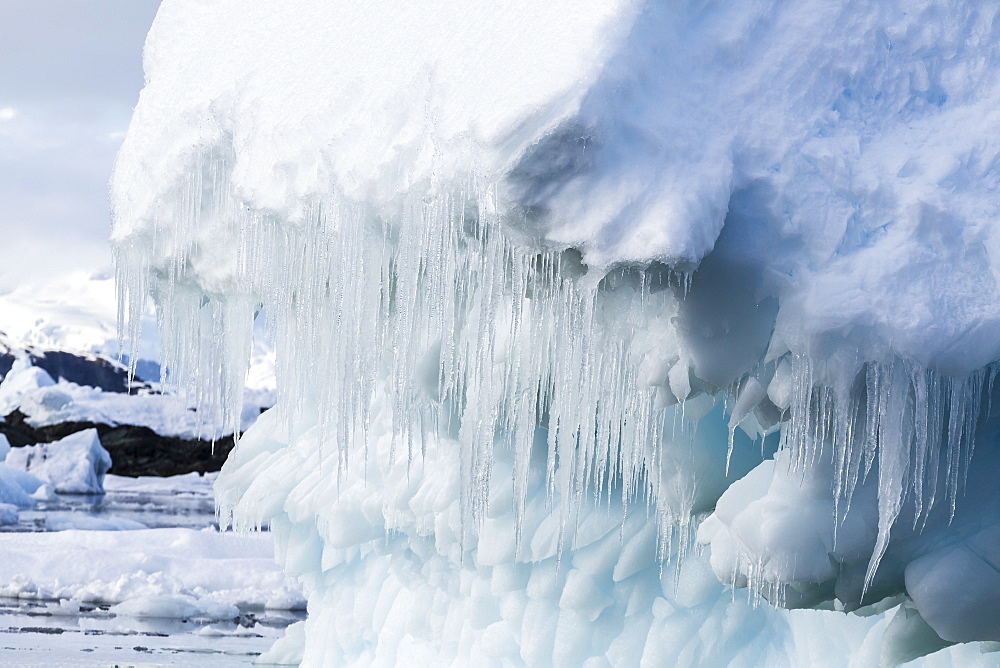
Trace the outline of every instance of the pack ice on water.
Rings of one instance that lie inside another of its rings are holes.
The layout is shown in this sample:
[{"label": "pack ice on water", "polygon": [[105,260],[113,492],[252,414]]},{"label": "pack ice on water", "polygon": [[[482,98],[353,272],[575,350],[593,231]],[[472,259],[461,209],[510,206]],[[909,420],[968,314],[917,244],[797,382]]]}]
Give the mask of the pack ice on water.
[{"label": "pack ice on water", "polygon": [[222,516],[238,529],[270,525],[281,565],[304,582],[310,604],[300,648],[304,665],[430,664],[629,665],[892,665],[951,646],[933,660],[988,663],[1000,637],[999,411],[1000,279],[1000,7],[969,0],[806,2],[480,1],[342,3],[164,0],[146,42],[146,81],[111,183],[121,314],[134,345],[147,294],[156,301],[169,380],[237,425],[255,317],[266,318],[276,351],[277,404],[244,435],[216,483]]}]

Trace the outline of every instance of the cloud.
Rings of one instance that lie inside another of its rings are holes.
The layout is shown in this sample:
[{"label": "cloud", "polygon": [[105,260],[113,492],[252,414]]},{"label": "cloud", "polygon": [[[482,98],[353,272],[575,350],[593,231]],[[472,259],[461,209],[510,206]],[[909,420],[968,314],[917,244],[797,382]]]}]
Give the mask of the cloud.
[{"label": "cloud", "polygon": [[158,5],[158,0],[87,0],[47,0],[43,2],[4,2],[0,24],[0,90],[5,98],[0,104],[9,104],[8,99],[39,100],[62,100],[86,98],[114,99],[132,105],[142,84],[141,52],[145,37]]},{"label": "cloud", "polygon": [[21,284],[58,279],[70,272],[101,273],[110,269],[111,257],[107,242],[110,225],[106,188],[116,152],[143,83],[142,46],[160,0],[47,0],[43,2],[3,2],[3,19],[0,23],[0,242],[5,251],[0,273],[0,292]]}]

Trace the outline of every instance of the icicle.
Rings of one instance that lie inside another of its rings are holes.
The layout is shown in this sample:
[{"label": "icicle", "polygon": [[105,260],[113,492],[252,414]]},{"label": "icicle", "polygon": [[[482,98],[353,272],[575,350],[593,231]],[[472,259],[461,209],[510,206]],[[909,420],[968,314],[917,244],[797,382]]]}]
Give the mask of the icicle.
[{"label": "icicle", "polygon": [[[577,252],[513,244],[506,234],[496,187],[474,176],[456,190],[400,196],[390,217],[336,193],[302,204],[301,217],[285,221],[247,207],[227,181],[233,157],[221,150],[204,155],[164,211],[169,224],[154,225],[116,247],[121,331],[133,374],[140,321],[147,294],[154,295],[163,332],[163,365],[167,387],[191,386],[188,395],[208,423],[217,413],[237,432],[254,314],[263,307],[278,351],[279,421],[290,434],[305,413],[312,411],[340,480],[350,466],[367,466],[373,396],[385,391],[395,439],[390,461],[416,466],[431,439],[458,439],[463,530],[471,536],[486,516],[497,450],[509,448],[517,549],[521,544],[527,500],[536,469],[549,507],[559,516],[559,545],[571,545],[583,504],[620,499],[624,507],[643,502],[660,527],[660,539],[685,551],[693,520],[678,507],[666,507],[664,441],[692,437],[685,411],[706,388],[691,380],[691,363],[681,349],[664,361],[662,385],[681,401],[679,407],[656,407],[656,387],[643,386],[637,331],[672,327],[670,317],[655,315],[691,294],[693,272],[657,266],[616,268],[599,277],[600,269],[583,266]],[[859,362],[848,381],[833,382],[826,361],[780,350],[773,366],[791,369],[790,395],[779,438],[792,470],[803,476],[819,464],[833,464],[834,527],[845,518],[857,488],[878,471],[879,533],[864,585],[872,582],[904,503],[913,498],[913,527],[923,527],[942,498],[954,517],[970,465],[984,388],[993,386],[995,368],[955,380],[895,358]],[[744,376],[729,421],[726,474],[733,459],[735,429],[767,398],[767,381]],[[763,566],[749,557],[742,565],[756,596],[783,597],[780,583],[765,581]]]}]

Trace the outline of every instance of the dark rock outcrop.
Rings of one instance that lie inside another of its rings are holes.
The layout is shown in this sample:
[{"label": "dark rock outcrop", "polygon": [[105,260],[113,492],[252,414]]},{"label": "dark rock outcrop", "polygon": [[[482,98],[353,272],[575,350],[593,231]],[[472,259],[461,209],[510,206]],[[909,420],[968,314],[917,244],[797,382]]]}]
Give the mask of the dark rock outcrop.
[{"label": "dark rock outcrop", "polygon": [[16,409],[0,423],[0,433],[4,434],[13,447],[54,441],[76,432],[90,428],[96,428],[102,445],[110,453],[113,463],[109,473],[126,476],[167,476],[194,472],[205,473],[219,470],[235,444],[231,436],[213,442],[204,440],[162,436],[146,427],[127,425],[114,426],[87,422],[70,422],[42,427],[33,427],[26,422],[24,414]]},{"label": "dark rock outcrop", "polygon": [[127,393],[130,388],[127,368],[102,357],[94,355],[80,355],[64,351],[50,350],[37,353],[30,353],[31,364],[44,370],[55,380],[63,379],[78,385],[98,388],[108,392]]}]

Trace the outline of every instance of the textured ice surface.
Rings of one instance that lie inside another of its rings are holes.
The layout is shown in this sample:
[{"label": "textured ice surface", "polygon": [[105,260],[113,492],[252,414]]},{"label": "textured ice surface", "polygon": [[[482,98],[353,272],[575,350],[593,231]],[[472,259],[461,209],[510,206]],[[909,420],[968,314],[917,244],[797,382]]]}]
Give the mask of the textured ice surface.
[{"label": "textured ice surface", "polygon": [[[240,528],[270,522],[282,566],[302,579],[311,601],[303,656],[306,664],[420,661],[651,664],[903,661],[961,640],[1000,640],[990,605],[1000,600],[1000,549],[992,534],[1000,498],[990,481],[1000,452],[994,382],[1000,346],[998,187],[999,9],[976,2],[545,3],[442,2],[426,8],[387,0],[363,5],[165,0],[146,43],[147,80],[111,181],[122,315],[135,341],[147,294],[158,302],[165,365],[193,400],[238,424],[255,316],[262,311],[274,337],[278,404],[243,439],[217,482],[222,514]],[[758,604],[762,596],[778,607],[826,607],[823,624]],[[688,555],[694,527],[708,514],[698,533],[710,556]],[[897,609],[889,623],[842,613],[874,610]],[[828,650],[834,624],[849,638],[838,654]],[[750,591],[734,598],[708,573],[706,560],[719,580]],[[957,606],[948,594],[976,589]]]}]

